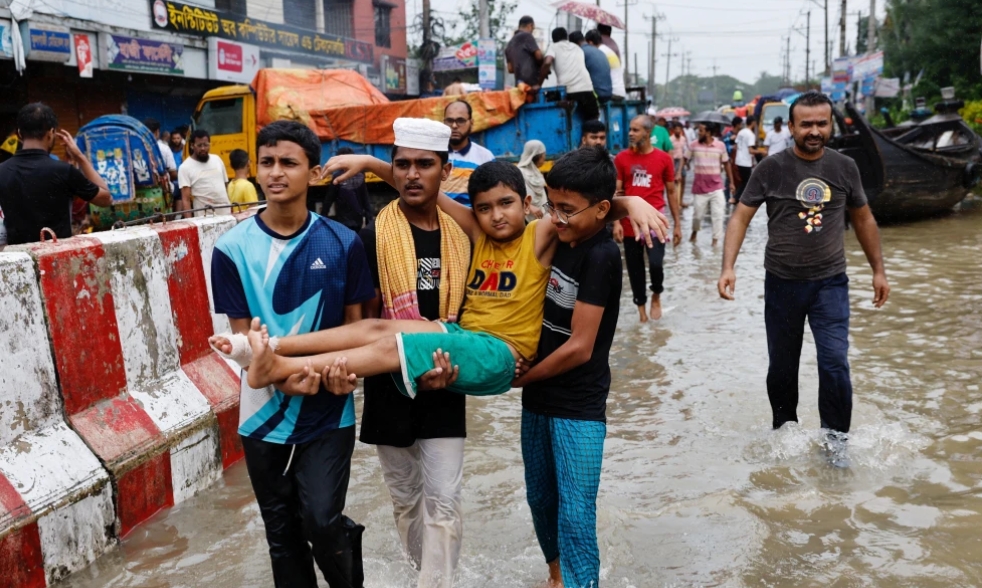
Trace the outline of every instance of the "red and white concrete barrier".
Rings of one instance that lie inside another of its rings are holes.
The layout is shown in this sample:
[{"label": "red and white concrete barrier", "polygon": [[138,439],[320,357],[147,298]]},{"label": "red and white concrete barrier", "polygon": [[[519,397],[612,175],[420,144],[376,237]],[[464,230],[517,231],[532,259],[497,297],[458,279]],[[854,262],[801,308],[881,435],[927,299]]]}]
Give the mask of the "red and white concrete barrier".
[{"label": "red and white concrete barrier", "polygon": [[239,373],[208,348],[207,339],[216,329],[227,330],[227,319],[213,312],[209,285],[211,252],[219,236],[236,225],[234,217],[218,217],[103,233],[60,241],[13,247],[0,254],[0,417],[0,586],[45,586],[90,563],[139,523],[219,480],[222,469],[243,456],[237,432]]},{"label": "red and white concrete barrier", "polygon": [[[46,334],[45,319],[34,261],[25,253],[0,253],[0,309],[0,478],[0,583],[4,586],[45,586],[88,564],[115,543],[113,493],[109,475],[86,444],[65,422],[50,345]],[[74,353],[86,353],[87,349],[77,349]]]}]

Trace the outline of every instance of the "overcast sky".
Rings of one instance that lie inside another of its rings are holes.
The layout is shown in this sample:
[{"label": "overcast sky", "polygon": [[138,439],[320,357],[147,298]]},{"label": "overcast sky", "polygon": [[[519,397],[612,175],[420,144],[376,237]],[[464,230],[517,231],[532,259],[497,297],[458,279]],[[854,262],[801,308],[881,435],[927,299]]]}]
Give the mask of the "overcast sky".
[{"label": "overcast sky", "polygon": [[[748,83],[754,82],[762,71],[781,76],[786,37],[791,36],[791,59],[794,79],[804,77],[806,43],[804,35],[807,11],[811,10],[811,59],[821,72],[824,68],[823,52],[824,0],[670,0],[666,2],[651,2],[644,0],[628,0],[631,4],[628,8],[630,66],[633,72],[635,53],[641,77],[647,77],[647,60],[651,29],[649,17],[657,12],[665,18],[658,22],[656,81],[664,84],[669,40],[672,54],[670,72],[672,78],[679,74],[683,56],[694,75],[711,76],[715,62],[719,75],[729,75]],[[516,28],[519,17],[526,14],[534,17],[537,27],[550,31],[554,26],[566,26],[565,14],[557,24],[554,2],[541,0],[519,0],[518,7],[510,19]],[[870,0],[847,0],[847,43],[854,51],[858,11],[869,13]],[[839,55],[839,18],[842,0],[829,0],[829,36],[833,58]],[[432,0],[436,15],[451,23],[459,12],[448,12],[454,1],[463,9],[473,0]],[[624,18],[624,0],[600,0],[602,8]],[[411,24],[422,6],[420,0],[407,0],[407,19]],[[613,36],[624,53],[624,32],[615,29]],[[878,18],[882,22],[885,0],[876,0]]]}]

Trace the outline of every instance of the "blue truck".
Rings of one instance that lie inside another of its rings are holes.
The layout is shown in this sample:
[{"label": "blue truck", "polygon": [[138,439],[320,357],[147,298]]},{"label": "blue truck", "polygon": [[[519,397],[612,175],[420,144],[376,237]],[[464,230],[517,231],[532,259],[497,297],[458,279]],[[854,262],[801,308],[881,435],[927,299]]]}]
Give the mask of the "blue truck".
[{"label": "blue truck", "polygon": [[[546,145],[547,161],[543,169],[548,170],[555,159],[579,146],[582,129],[581,118],[571,108],[566,100],[565,88],[549,88],[539,92],[535,100],[520,107],[516,116],[500,125],[472,134],[471,139],[487,148],[499,159],[518,162],[526,141],[534,139],[542,141]],[[252,163],[251,176],[255,177],[257,118],[257,98],[250,86],[236,85],[217,88],[206,93],[198,104],[193,117],[194,127],[208,130],[211,135],[211,152],[218,155],[225,161],[230,177],[233,173],[228,162],[229,153],[236,148],[248,151]],[[608,127],[608,149],[614,154],[628,146],[627,132],[630,120],[635,116],[645,112],[645,103],[641,101],[608,102],[602,109],[602,116]],[[331,140],[324,143],[321,156],[323,164],[342,147],[350,147],[355,153],[369,154],[384,160],[390,160],[391,144],[365,144],[342,140]],[[372,191],[386,192],[390,190],[375,178],[368,178]]]}]

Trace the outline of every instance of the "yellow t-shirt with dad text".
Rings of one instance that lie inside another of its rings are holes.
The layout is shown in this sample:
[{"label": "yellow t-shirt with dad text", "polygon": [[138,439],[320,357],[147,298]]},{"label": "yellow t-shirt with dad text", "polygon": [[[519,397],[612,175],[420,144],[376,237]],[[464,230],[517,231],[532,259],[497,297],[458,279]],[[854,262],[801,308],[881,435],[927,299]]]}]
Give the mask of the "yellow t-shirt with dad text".
[{"label": "yellow t-shirt with dad text", "polygon": [[551,269],[540,264],[535,254],[535,228],[540,221],[536,220],[527,225],[521,236],[508,243],[497,243],[484,234],[474,245],[470,270],[468,275],[463,312],[460,325],[463,329],[487,333],[509,344],[525,359],[535,358],[542,324],[546,286]]}]

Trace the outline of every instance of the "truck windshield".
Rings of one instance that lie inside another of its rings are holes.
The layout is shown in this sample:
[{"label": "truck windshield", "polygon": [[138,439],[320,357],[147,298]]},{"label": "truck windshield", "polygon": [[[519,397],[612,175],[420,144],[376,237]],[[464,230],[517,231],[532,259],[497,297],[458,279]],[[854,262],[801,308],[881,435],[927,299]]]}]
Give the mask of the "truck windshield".
[{"label": "truck windshield", "polygon": [[207,130],[212,135],[225,135],[242,133],[243,127],[243,97],[205,101],[195,119],[195,128]]},{"label": "truck windshield", "polygon": [[762,121],[761,127],[766,132],[773,131],[774,119],[779,116],[781,117],[785,126],[788,122],[790,106],[782,103],[766,104],[761,115]]}]

